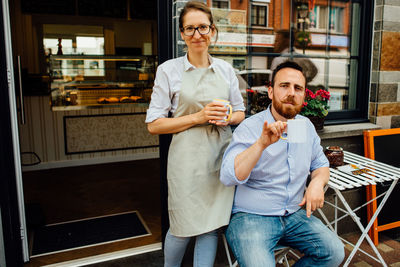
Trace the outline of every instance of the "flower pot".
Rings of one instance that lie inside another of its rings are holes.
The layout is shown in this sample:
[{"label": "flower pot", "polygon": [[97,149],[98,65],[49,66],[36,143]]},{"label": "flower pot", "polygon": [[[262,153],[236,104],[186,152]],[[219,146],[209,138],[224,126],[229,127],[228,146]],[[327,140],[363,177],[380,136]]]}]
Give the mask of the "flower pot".
[{"label": "flower pot", "polygon": [[318,116],[311,116],[309,117],[308,117],[313,124],[316,130],[316,131],[320,131],[323,130],[325,117],[322,117],[322,118]]}]

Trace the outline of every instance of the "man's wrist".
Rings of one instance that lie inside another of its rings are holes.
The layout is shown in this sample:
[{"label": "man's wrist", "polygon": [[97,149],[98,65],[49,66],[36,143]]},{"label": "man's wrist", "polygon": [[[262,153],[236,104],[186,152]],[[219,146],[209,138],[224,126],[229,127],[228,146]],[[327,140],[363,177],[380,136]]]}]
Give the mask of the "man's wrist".
[{"label": "man's wrist", "polygon": [[261,152],[265,150],[265,149],[269,146],[265,144],[261,139],[260,137],[259,140],[258,138],[255,144],[258,150],[262,151]]},{"label": "man's wrist", "polygon": [[311,179],[310,183],[314,183],[312,184],[323,187],[327,184],[326,183],[325,179],[322,179],[322,177],[315,177]]}]

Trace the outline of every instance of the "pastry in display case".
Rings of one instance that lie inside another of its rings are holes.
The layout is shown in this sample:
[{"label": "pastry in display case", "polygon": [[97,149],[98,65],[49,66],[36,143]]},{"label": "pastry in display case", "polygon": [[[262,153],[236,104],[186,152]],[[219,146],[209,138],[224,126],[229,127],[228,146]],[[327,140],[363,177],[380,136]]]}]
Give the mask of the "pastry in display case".
[{"label": "pastry in display case", "polygon": [[51,100],[52,110],[71,110],[91,108],[114,107],[119,107],[125,105],[140,105],[145,106],[149,104],[154,80],[157,60],[155,56],[133,56],[135,57],[119,56],[85,55],[49,55],[49,69],[51,80]]}]

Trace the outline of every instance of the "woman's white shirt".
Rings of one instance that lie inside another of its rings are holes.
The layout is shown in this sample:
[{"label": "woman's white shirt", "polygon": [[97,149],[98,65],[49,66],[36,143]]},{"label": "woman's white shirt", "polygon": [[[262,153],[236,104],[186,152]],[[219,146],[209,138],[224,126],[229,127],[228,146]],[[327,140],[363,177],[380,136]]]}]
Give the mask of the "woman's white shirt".
[{"label": "woman's white shirt", "polygon": [[[150,103],[145,122],[148,123],[160,118],[167,118],[169,112],[174,113],[179,103],[179,92],[181,88],[182,78],[184,71],[190,71],[196,69],[188,60],[186,54],[185,56],[169,60],[158,66]],[[209,56],[210,65],[209,68],[219,72],[229,85],[230,90],[229,97],[233,111],[244,111],[245,107],[243,101],[238,85],[238,80],[235,74],[233,67],[228,63],[223,60]]]}]

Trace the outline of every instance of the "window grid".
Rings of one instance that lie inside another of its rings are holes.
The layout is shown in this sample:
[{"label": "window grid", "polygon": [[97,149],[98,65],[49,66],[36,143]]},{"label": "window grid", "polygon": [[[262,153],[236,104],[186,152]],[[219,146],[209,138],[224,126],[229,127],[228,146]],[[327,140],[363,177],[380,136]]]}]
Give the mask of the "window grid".
[{"label": "window grid", "polygon": [[213,0],[212,3],[212,7],[214,8],[229,9],[229,0]]},{"label": "window grid", "polygon": [[252,10],[251,14],[252,20],[251,18],[252,26],[259,26],[266,27],[267,25],[267,21],[268,7],[267,5],[257,4],[252,3]]},{"label": "window grid", "polygon": [[[372,5],[354,0],[345,3],[340,0],[330,0],[328,5],[317,5],[312,7],[314,12],[309,12],[305,18],[299,16],[298,11],[299,0],[293,0],[290,6],[284,11],[291,14],[271,21],[269,25],[268,19],[277,14],[272,14],[268,17],[269,5],[265,2],[250,2],[247,25],[247,42],[243,42],[239,35],[244,34],[223,24],[220,29],[222,38],[221,45],[213,54],[225,59],[233,65],[235,69],[244,73],[253,73],[250,71],[271,71],[272,61],[277,57],[296,59],[307,58],[315,64],[318,70],[316,76],[310,79],[309,85],[311,90],[316,90],[324,88],[330,91],[332,95],[331,107],[327,120],[333,123],[340,120],[364,120],[366,115],[367,99],[365,91],[369,88],[364,79],[366,66],[371,62],[365,57],[353,51],[367,51],[364,44],[358,44],[356,40],[365,35],[368,39],[368,30],[364,30],[363,22],[367,22],[366,28],[370,27],[369,20]],[[285,50],[274,48],[279,47],[276,41],[277,34],[282,31],[288,31],[293,28],[290,35],[293,43]],[[258,83],[255,79],[249,78],[247,87],[259,91],[261,96],[265,89],[265,81]],[[310,37],[305,46],[298,39],[298,32],[303,32]],[[244,48],[239,53],[238,44],[243,44],[247,50],[246,56],[243,54]],[[256,99],[248,99],[250,104]],[[295,27],[286,26],[287,22]],[[237,41],[232,46],[228,43]],[[247,74],[249,77],[254,74]]]}]

